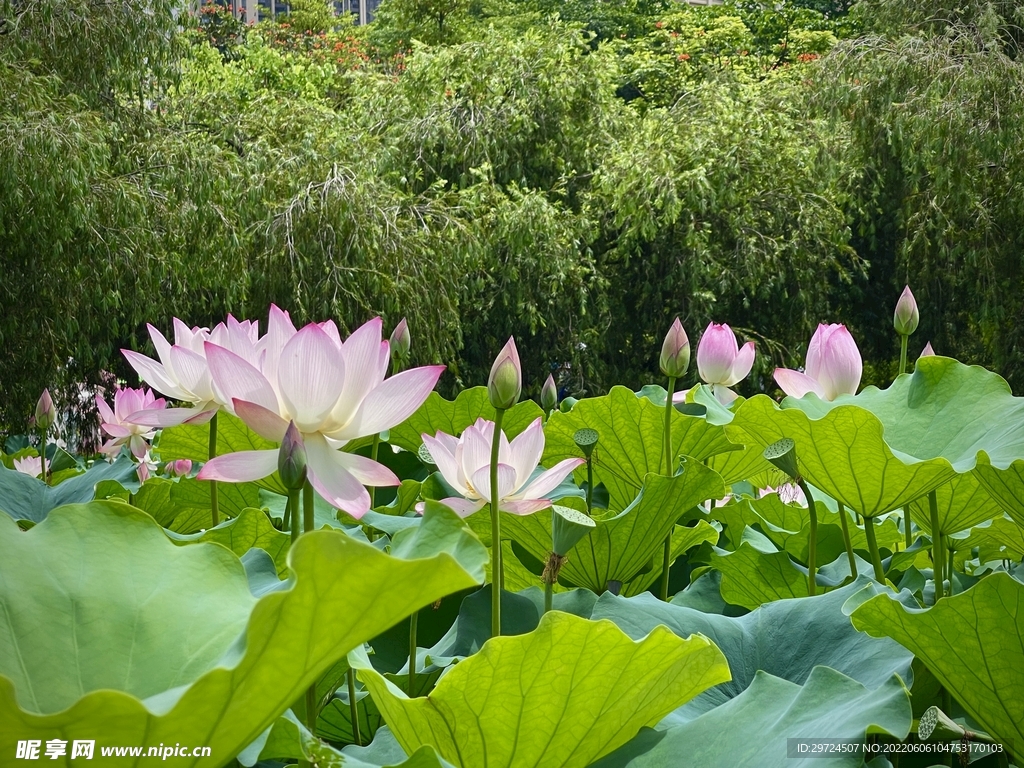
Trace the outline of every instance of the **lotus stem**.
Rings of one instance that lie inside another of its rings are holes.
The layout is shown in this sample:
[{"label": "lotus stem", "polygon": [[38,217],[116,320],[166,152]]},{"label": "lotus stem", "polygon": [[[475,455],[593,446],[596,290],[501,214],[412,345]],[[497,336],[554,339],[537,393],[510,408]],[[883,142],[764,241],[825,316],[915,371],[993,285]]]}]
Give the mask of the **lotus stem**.
[{"label": "lotus stem", "polygon": [[40,456],[41,478],[44,483],[49,484],[49,481],[47,473],[46,460],[47,438],[47,430],[44,429],[40,431]]},{"label": "lotus stem", "polygon": [[409,642],[409,666],[408,693],[409,697],[413,698],[415,694],[416,662],[418,619],[418,611],[411,613],[410,619]]},{"label": "lotus stem", "polygon": [[499,512],[500,500],[498,496],[498,461],[502,422],[504,417],[505,409],[497,408],[495,417],[490,459],[490,494],[492,546],[492,626],[491,637],[500,637],[501,631],[500,611],[501,607],[501,587],[503,580],[503,568],[501,552],[500,523]]},{"label": "lotus stem", "polygon": [[[665,415],[663,438],[665,475],[671,477],[673,473],[672,461],[673,457],[671,434],[671,420],[673,408],[673,397],[677,378],[669,376],[666,392]],[[671,568],[672,540],[672,531],[670,531],[664,543],[663,568],[660,596],[663,601],[668,601],[670,566]]]},{"label": "lotus stem", "polygon": [[908,335],[900,334],[901,342],[900,364],[899,369],[900,376],[906,372],[907,364]]},{"label": "lotus stem", "polygon": [[291,544],[295,544],[300,534],[299,503],[299,495],[300,493],[298,489],[289,491],[287,511],[285,516],[289,516],[290,528]]},{"label": "lotus stem", "polygon": [[807,485],[802,478],[798,478],[798,483],[806,498],[808,503],[808,509],[810,517],[810,525],[808,549],[808,590],[809,596],[816,596],[816,569],[817,527],[817,519],[815,506],[813,498]]},{"label": "lotus stem", "polygon": [[302,489],[303,497],[303,532],[309,533],[315,529],[314,498],[314,494],[313,487],[307,479]]},{"label": "lotus stem", "polygon": [[551,579],[545,579],[544,608],[544,613],[550,612],[552,610],[553,598],[553,583]]},{"label": "lotus stem", "polygon": [[910,509],[904,508],[903,513],[903,519],[905,531],[905,545],[908,549],[913,545],[912,522],[909,510]]},{"label": "lotus stem", "polygon": [[355,672],[350,666],[347,672],[348,693],[350,704],[350,715],[352,727],[353,741],[356,746],[362,746],[361,741],[358,710],[355,687]]},{"label": "lotus stem", "polygon": [[593,517],[593,508],[592,504],[593,500],[593,471],[592,454],[586,457],[587,469],[587,480],[586,503],[588,516]]},{"label": "lotus stem", "polygon": [[936,490],[928,494],[932,540],[933,578],[935,586],[934,601],[937,602],[943,595],[944,577],[943,573],[944,555],[942,549],[942,537],[939,526],[939,519]]},{"label": "lotus stem", "polygon": [[[376,463],[377,460],[380,442],[380,433],[374,434],[371,446],[370,459]],[[372,510],[375,506],[375,487],[371,486],[368,489],[370,501],[370,509]],[[367,525],[365,530],[370,541],[374,540],[376,536],[372,529]]]},{"label": "lotus stem", "polygon": [[[208,453],[208,458],[213,460],[217,455],[217,430],[219,413],[215,413],[209,423],[210,427]],[[211,479],[210,484],[211,514],[212,526],[215,527],[219,524],[219,509],[217,481]]]},{"label": "lotus stem", "polygon": [[[949,558],[947,564],[946,570],[944,572],[944,578],[948,578],[949,582],[950,582],[948,595],[953,596],[953,582],[955,550],[953,547],[948,547],[948,554]],[[944,534],[942,538],[944,545],[948,538]]]},{"label": "lotus stem", "polygon": [[874,529],[874,517],[865,517],[865,532],[875,576],[876,581],[884,585],[885,581],[885,577],[881,562],[877,541]]},{"label": "lotus stem", "polygon": [[849,529],[848,518],[848,514],[843,504],[839,501],[838,507],[845,547],[848,557],[852,577],[856,578],[858,574],[854,552],[852,545],[852,541]]}]

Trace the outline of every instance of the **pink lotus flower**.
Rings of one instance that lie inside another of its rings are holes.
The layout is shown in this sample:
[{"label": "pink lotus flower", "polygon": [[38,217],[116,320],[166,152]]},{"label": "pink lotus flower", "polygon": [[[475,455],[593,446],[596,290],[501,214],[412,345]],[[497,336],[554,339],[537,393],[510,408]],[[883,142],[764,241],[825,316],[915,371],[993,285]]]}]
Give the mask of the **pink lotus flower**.
[{"label": "pink lotus flower", "polygon": [[188,459],[180,459],[178,460],[169,462],[165,465],[165,469],[171,477],[187,477],[190,473],[192,469],[192,461]]},{"label": "pink lotus flower", "polygon": [[913,335],[919,324],[919,310],[913,294],[908,284],[905,288],[898,301],[894,311],[893,324],[898,334],[905,336]]},{"label": "pink lotus flower", "polygon": [[690,361],[690,344],[684,329],[678,317],[676,317],[664,339],[659,362],[661,372],[666,376],[677,379],[685,375]]},{"label": "pink lotus flower", "polygon": [[[272,306],[267,334],[260,342],[259,367],[228,348],[206,341],[205,353],[213,383],[245,423],[262,437],[280,444],[291,420],[296,423],[307,453],[308,477],[316,492],[334,506],[357,518],[368,512],[370,499],[364,485],[399,485],[399,479],[389,469],[373,460],[338,450],[352,440],[386,430],[409,418],[430,394],[445,366],[432,366],[410,369],[385,379],[390,357],[389,343],[382,340],[380,317],[361,326],[343,342],[334,323],[310,324],[297,332],[286,313]],[[279,450],[240,451],[210,460],[197,475],[197,479],[245,483],[272,475],[278,468]]]},{"label": "pink lotus flower", "polygon": [[[576,458],[565,459],[531,480],[543,453],[545,441],[542,420],[538,418],[510,443],[502,431],[500,438],[498,460],[498,484],[499,510],[519,515],[527,515],[549,507],[552,502],[547,497],[575,468],[584,463],[584,459]],[[439,431],[434,437],[424,434],[422,438],[443,478],[462,495],[444,499],[440,502],[450,507],[461,517],[465,518],[489,504],[491,499],[490,476],[490,455],[495,423],[479,418],[476,423],[465,430],[459,439]]]},{"label": "pink lotus flower", "polygon": [[18,459],[14,459],[13,463],[15,470],[21,473],[29,475],[38,479],[42,472],[41,460],[39,456],[28,456]]},{"label": "pink lotus flower", "polygon": [[209,341],[226,348],[253,364],[257,363],[258,324],[252,321],[239,321],[229,315],[226,323],[220,323],[211,331],[198,327],[190,328],[177,318],[173,319],[175,342],[172,346],[152,324],[147,326],[159,359],[157,361],[131,350],[121,350],[143,381],[167,397],[192,404],[190,408],[174,408],[142,414],[138,423],[143,426],[164,427],[187,423],[205,423],[222,407],[230,407],[230,402],[214,387],[205,356],[205,343]]},{"label": "pink lotus flower", "polygon": [[497,409],[507,410],[517,404],[521,393],[522,383],[522,368],[514,338],[510,337],[496,358],[491,368],[487,384],[490,404]]},{"label": "pink lotus flower", "polygon": [[793,503],[803,506],[808,506],[807,501],[802,489],[796,483],[784,483],[776,488],[769,486],[759,491],[759,498],[762,498],[772,493],[776,493],[781,501],[788,504]]},{"label": "pink lotus flower", "polygon": [[101,430],[111,437],[99,450],[106,455],[112,457],[118,453],[122,445],[127,445],[134,456],[139,459],[145,456],[149,449],[149,442],[155,434],[155,430],[137,423],[133,420],[145,413],[158,413],[166,407],[165,399],[157,399],[151,390],[142,388],[138,389],[123,388],[115,391],[113,409],[108,405],[100,394],[96,394],[95,399],[101,422]]},{"label": "pink lotus flower", "polygon": [[732,402],[737,396],[730,388],[746,377],[750,373],[755,355],[755,342],[747,342],[741,349],[738,345],[735,335],[727,324],[710,323],[699,341],[697,352],[697,363],[699,375],[704,382],[711,386],[716,397],[723,405]]},{"label": "pink lotus flower", "polygon": [[841,324],[819,325],[809,344],[804,373],[782,368],[775,369],[774,377],[779,386],[787,395],[799,398],[812,391],[821,399],[831,401],[843,394],[856,394],[862,374],[862,359],[855,341],[845,326]]}]

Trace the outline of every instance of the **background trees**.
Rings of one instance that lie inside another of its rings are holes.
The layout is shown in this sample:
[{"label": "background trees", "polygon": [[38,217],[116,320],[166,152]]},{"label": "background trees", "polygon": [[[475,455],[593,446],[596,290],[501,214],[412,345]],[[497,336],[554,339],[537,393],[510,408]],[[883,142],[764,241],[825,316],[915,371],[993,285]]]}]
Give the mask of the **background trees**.
[{"label": "background trees", "polygon": [[535,389],[551,369],[569,391],[595,393],[618,381],[640,386],[655,372],[656,341],[677,313],[694,336],[712,319],[727,321],[758,342],[761,387],[773,365],[798,363],[815,322],[849,317],[878,384],[888,381],[898,352],[889,326],[893,302],[909,281],[923,306],[921,344],[930,337],[938,351],[994,366],[1019,387],[1024,380],[1021,358],[1021,71],[1017,56],[1016,3],[957,3],[944,10],[918,0],[869,0],[849,11],[844,3],[699,7],[644,2],[493,0],[445,5],[442,25],[432,4],[386,0],[374,26],[293,18],[246,29],[215,9],[176,21],[171,0],[113,3],[0,0],[0,429],[18,431],[43,385],[94,380],[102,369],[125,375],[118,348],[144,341],[143,319],[181,317],[202,325],[229,312],[258,318],[273,300],[305,318],[332,316],[348,329],[379,312],[391,323],[409,316],[416,360],[449,362],[444,388],[482,380],[497,345],[514,332]]}]

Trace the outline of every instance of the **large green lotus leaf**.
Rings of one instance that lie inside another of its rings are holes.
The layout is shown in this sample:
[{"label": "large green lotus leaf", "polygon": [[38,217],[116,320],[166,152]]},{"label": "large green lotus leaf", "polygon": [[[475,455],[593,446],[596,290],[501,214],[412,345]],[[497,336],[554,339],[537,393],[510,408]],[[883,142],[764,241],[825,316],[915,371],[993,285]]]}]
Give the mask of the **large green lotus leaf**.
[{"label": "large green lotus leaf", "polygon": [[980,453],[974,473],[987,491],[1015,521],[1024,526],[1024,460],[1014,461],[1003,470],[991,463],[987,455]]},{"label": "large green lotus leaf", "polygon": [[929,609],[911,609],[885,594],[872,598],[852,612],[852,621],[857,628],[877,637],[888,636],[905,646],[920,658],[978,724],[987,732],[1015,751],[1024,748],[1024,584],[1005,573],[996,573],[983,579],[967,591],[941,600]]},{"label": "large green lotus leaf", "polygon": [[825,594],[799,599],[785,599],[765,604],[750,613],[737,617],[705,613],[695,609],[663,602],[648,594],[626,599],[606,593],[599,598],[592,612],[592,619],[610,619],[632,638],[641,638],[657,626],[664,625],[681,637],[697,634],[705,635],[720,648],[728,661],[732,679],[704,692],[683,707],[673,716],[689,719],[735,698],[750,686],[759,670],[794,683],[803,684],[818,665],[834,668],[871,689],[882,685],[895,673],[911,684],[913,655],[893,640],[872,638],[856,630],[843,610],[844,603],[856,593],[877,594],[883,589],[863,575],[855,582]]},{"label": "large green lotus leaf", "polygon": [[[389,442],[411,452],[416,452],[422,443],[422,434],[434,435],[438,431],[457,436],[478,419],[494,420],[496,412],[489,400],[487,387],[481,386],[461,391],[453,401],[447,401],[433,391],[420,408],[406,421],[390,430]],[[510,439],[522,432],[536,419],[543,416],[541,408],[530,399],[519,403],[504,413],[502,429]]]},{"label": "large green lotus leaf", "polygon": [[722,475],[723,479],[727,486],[770,472],[774,469],[763,457],[763,447],[759,445],[743,447],[743,450],[720,453],[710,457],[707,461],[707,465]]},{"label": "large green lotus leaf", "polygon": [[65,505],[91,501],[94,497],[96,486],[105,481],[127,483],[135,478],[135,464],[123,455],[112,463],[97,462],[87,471],[70,478],[53,487],[26,474],[10,469],[0,463],[0,509],[15,520],[22,520],[38,523],[45,519],[52,509]]},{"label": "large green lotus leaf", "polygon": [[807,571],[800,569],[792,560],[789,554],[783,551],[767,551],[754,547],[749,540],[745,540],[735,551],[730,552],[716,548],[712,553],[710,567],[721,572],[721,596],[726,602],[752,610],[762,605],[776,600],[808,596]]},{"label": "large green lotus leaf", "polygon": [[979,547],[979,555],[981,562],[999,559],[1010,559],[1018,561],[1024,556],[1024,526],[1006,517],[998,517],[986,525],[973,528],[967,540],[962,543],[964,547]]},{"label": "large green lotus leaf", "polygon": [[[734,441],[753,440],[765,447],[785,437],[796,441],[800,470],[808,481],[848,507],[867,517],[873,517],[898,508],[949,481],[956,473],[949,461],[943,458],[916,459],[910,456],[897,456],[883,438],[883,424],[874,414],[858,406],[840,405],[813,419],[796,407],[780,409],[768,396],[759,395],[744,402],[737,410],[726,431]],[[812,394],[797,402],[813,399]]]},{"label": "large green lotus leaf", "polygon": [[[645,397],[638,397],[625,387],[617,386],[606,396],[581,400],[567,413],[553,413],[545,425],[546,442],[543,463],[549,467],[563,458],[584,456],[572,438],[578,429],[589,428],[598,431],[599,440],[593,454],[595,482],[603,482],[609,492],[612,509],[624,509],[639,492],[647,474],[664,474],[663,441],[664,411]],[[685,454],[701,461],[720,453],[737,450],[741,447],[729,442],[722,427],[710,424],[703,418],[672,411],[672,440],[675,458]],[[585,468],[577,471],[578,476],[585,476]]]},{"label": "large green lotus leaf", "polygon": [[[170,502],[178,511],[168,528],[178,533],[189,534],[210,527],[211,521],[211,502],[210,483],[189,478],[182,478],[173,484],[170,490]],[[239,515],[245,508],[260,507],[260,489],[256,483],[218,483],[218,504],[220,516],[233,517]]]},{"label": "large green lotus leaf", "polygon": [[828,667],[816,667],[802,686],[759,671],[748,689],[734,699],[692,721],[663,730],[642,732],[637,738],[606,758],[594,764],[594,768],[789,768],[794,765],[806,765],[823,768],[856,768],[865,764],[861,752],[831,755],[814,755],[812,759],[799,760],[797,754],[789,755],[789,739],[821,740],[825,738],[864,742],[868,733],[887,733],[899,740],[907,738],[912,722],[910,697],[900,678],[894,675],[877,688],[868,687]]},{"label": "large green lotus leaf", "polygon": [[553,765],[582,768],[628,741],[644,726],[650,726],[706,688],[729,679],[729,670],[721,653],[708,639],[697,636],[684,640],[662,627],[635,643],[609,621],[594,622],[557,611],[546,614],[535,631],[525,635],[492,639],[475,655],[455,666],[440,682],[429,697],[410,699],[373,670],[359,673],[406,753],[431,744],[445,759],[462,768],[507,768],[512,766]]},{"label": "large green lotus leaf", "polygon": [[[178,743],[211,746],[212,757],[178,761],[183,765],[222,766],[252,742],[340,657],[416,610],[450,593],[480,582],[487,553],[482,546],[461,564],[446,550],[450,547],[465,554],[460,533],[434,556],[422,557],[427,548],[408,545],[420,556],[414,560],[401,560],[335,531],[315,531],[302,536],[290,553],[291,585],[252,603],[238,558],[217,544],[174,545],[150,517],[121,503],[95,503],[57,514],[24,534],[12,522],[1,526],[0,601],[6,621],[0,627],[0,754],[13,754],[19,739],[95,739],[97,752],[102,745]],[[219,582],[226,581],[248,615],[216,635],[199,625],[199,617],[214,615],[233,617]],[[428,509],[421,528],[450,525],[454,514]],[[150,617],[149,601],[163,610]]]},{"label": "large green lotus leaf", "polygon": [[[178,426],[167,428],[162,431],[157,446],[161,459],[165,461],[184,459],[201,462],[207,461],[209,457],[209,440],[210,428],[209,424],[184,424]],[[217,455],[243,451],[275,449],[277,444],[267,440],[253,431],[237,417],[229,413],[222,411],[217,414]],[[282,486],[279,476],[275,474],[258,482],[259,486],[282,495],[287,495],[287,490]]]},{"label": "large green lotus leaf", "polygon": [[[704,543],[713,544],[717,542],[720,535],[719,531],[705,521],[701,520],[694,526],[676,526],[672,534],[671,563],[683,556],[687,551]],[[620,594],[627,596],[634,596],[646,592],[655,582],[660,580],[663,569],[664,559],[656,555],[653,559],[649,570],[645,570],[622,587]]]},{"label": "large green lotus leaf", "polygon": [[[694,506],[710,498],[721,498],[726,492],[720,476],[695,460],[687,460],[681,473],[673,477],[654,474],[648,475],[642,490],[627,509],[612,518],[597,521],[596,527],[571,550],[561,572],[561,577],[566,583],[600,592],[605,590],[609,581],[627,582],[635,578],[662,550],[666,537],[675,530],[677,520]],[[503,517],[505,533],[544,563],[551,549],[551,511],[545,511],[535,515],[517,518]],[[706,540],[717,540],[718,532],[704,521],[694,531],[690,547]]]},{"label": "large green lotus leaf", "polygon": [[[1002,516],[1002,507],[982,485],[974,472],[957,475],[948,483],[936,489],[935,493],[937,504],[939,532],[944,535],[965,531],[986,521]],[[929,497],[923,497],[908,504],[913,521],[930,535],[932,531]]]},{"label": "large green lotus leaf", "polygon": [[185,535],[168,531],[167,535],[176,543],[185,544],[210,541],[222,544],[240,557],[253,547],[266,551],[273,560],[278,574],[283,575],[287,569],[287,555],[290,543],[290,535],[276,529],[261,509],[246,508],[238,516],[222,522],[217,526],[200,533]]}]

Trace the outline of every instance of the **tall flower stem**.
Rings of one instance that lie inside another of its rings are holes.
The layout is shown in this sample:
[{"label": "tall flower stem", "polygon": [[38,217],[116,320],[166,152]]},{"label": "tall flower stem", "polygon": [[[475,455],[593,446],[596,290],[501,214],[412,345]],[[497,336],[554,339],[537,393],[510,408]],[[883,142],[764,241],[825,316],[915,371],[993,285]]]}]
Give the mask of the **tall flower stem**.
[{"label": "tall flower stem", "polygon": [[845,547],[847,552],[851,574],[855,579],[857,575],[857,568],[849,527],[848,514],[843,504],[839,501],[838,507]]},{"label": "tall flower stem", "polygon": [[901,344],[899,374],[901,375],[905,373],[907,368],[907,358],[908,342],[909,336],[904,334],[900,334]]},{"label": "tall flower stem", "polygon": [[905,544],[906,548],[912,547],[913,542],[912,527],[912,523],[909,510],[905,508],[903,512],[903,519],[905,531]]},{"label": "tall flower stem", "polygon": [[[314,490],[308,478],[302,487],[303,507],[303,533],[308,533],[314,530],[315,525],[314,518]],[[316,692],[316,682],[314,681],[306,691],[307,728],[315,737],[318,712]],[[295,498],[296,506],[293,511],[293,520],[297,520],[297,515],[298,492],[292,492]],[[293,522],[293,531],[297,527]]]},{"label": "tall flower stem", "polygon": [[[944,577],[949,579],[949,596],[953,596],[953,577],[955,562],[955,549],[952,547],[947,547],[948,553],[948,559],[944,573]],[[948,544],[947,537],[943,535],[942,540],[944,545]]]},{"label": "tall flower stem", "polygon": [[416,662],[418,619],[418,611],[411,613],[410,620],[409,643],[409,666],[408,693],[409,697],[413,698],[415,694]]},{"label": "tall flower stem", "polygon": [[303,496],[303,532],[307,533],[314,530],[315,526],[314,492],[311,483],[307,480],[302,490]]},{"label": "tall flower stem", "polygon": [[549,577],[544,580],[545,587],[544,602],[544,613],[550,612],[552,610],[553,598],[553,579]]},{"label": "tall flower stem", "polygon": [[588,516],[593,516],[593,464],[592,455],[588,455],[586,459],[587,471],[587,480],[586,503]]},{"label": "tall flower stem", "polygon": [[40,455],[41,477],[44,483],[49,484],[49,481],[47,473],[46,461],[47,439],[47,430],[44,429],[40,431]]},{"label": "tall flower stem", "polygon": [[357,705],[355,685],[355,671],[350,667],[347,673],[348,696],[350,703],[350,716],[352,727],[353,737],[353,741],[356,746],[362,746],[361,741],[358,707]]},{"label": "tall flower stem", "polygon": [[501,586],[503,579],[503,570],[501,548],[498,488],[498,463],[501,432],[505,409],[497,408],[494,423],[489,469],[492,546],[492,626],[491,637],[498,637],[501,633],[500,613],[501,609]]},{"label": "tall flower stem", "polygon": [[939,525],[939,517],[936,492],[933,490],[928,494],[932,543],[933,577],[935,588],[934,599],[936,603],[943,596],[944,576],[943,569],[945,557],[942,547],[942,537]]},{"label": "tall flower stem", "polygon": [[[671,423],[672,413],[674,409],[672,401],[676,383],[676,378],[669,375],[666,393],[665,414],[663,435],[664,457],[664,467],[666,476],[672,476],[673,472],[672,462],[673,456],[671,433]],[[671,564],[672,544],[672,532],[670,531],[664,543],[662,579],[660,593],[660,598],[664,601],[668,601],[669,583],[669,573]]]},{"label": "tall flower stem", "polygon": [[816,580],[817,518],[815,504],[813,498],[807,485],[802,479],[798,479],[799,486],[803,492],[808,503],[808,509],[810,517],[810,524],[808,548],[808,590],[809,596],[816,596]]},{"label": "tall flower stem", "polygon": [[874,526],[874,517],[865,517],[865,532],[875,576],[876,581],[881,584],[885,584],[885,577],[881,562]]},{"label": "tall flower stem", "polygon": [[[380,434],[378,433],[373,436],[370,453],[370,459],[376,463],[380,444]],[[365,532],[369,541],[375,541],[376,534],[373,528],[369,526],[364,526]],[[371,486],[367,488],[369,494],[371,511],[375,506],[375,487]]]},{"label": "tall flower stem", "polygon": [[[213,460],[217,455],[217,436],[218,418],[219,414],[215,413],[209,423],[210,427],[208,454],[208,458]],[[216,527],[219,523],[219,510],[217,481],[211,479],[210,484],[211,512],[212,527]]]},{"label": "tall flower stem", "polygon": [[286,517],[289,517],[290,527],[290,541],[293,545],[297,540],[301,532],[299,515],[300,495],[300,490],[289,490],[288,503]]}]

